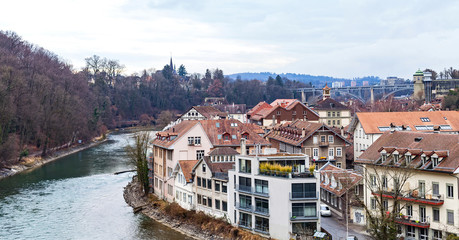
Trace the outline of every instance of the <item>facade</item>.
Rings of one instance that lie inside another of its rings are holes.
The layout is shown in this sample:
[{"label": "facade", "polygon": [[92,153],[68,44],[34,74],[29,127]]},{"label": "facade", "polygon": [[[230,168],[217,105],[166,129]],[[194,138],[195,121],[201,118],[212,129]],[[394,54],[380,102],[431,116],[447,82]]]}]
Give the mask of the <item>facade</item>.
[{"label": "facade", "polygon": [[351,120],[351,110],[346,106],[331,98],[330,95],[331,95],[330,88],[326,85],[323,89],[323,99],[317,103],[313,108],[314,111],[317,112],[320,118],[319,122],[326,124],[329,126],[338,127],[344,127],[350,124]]},{"label": "facade", "polygon": [[365,205],[372,210],[378,207],[377,203],[378,199],[383,199],[382,204],[387,211],[391,211],[394,206],[394,199],[397,198],[399,202],[396,218],[396,222],[399,226],[399,236],[408,239],[445,239],[450,234],[459,234],[459,196],[458,192],[459,156],[459,136],[455,134],[421,133],[417,132],[399,132],[386,132],[357,159],[356,163],[362,165],[365,172]]},{"label": "facade", "polygon": [[193,120],[183,121],[166,131],[158,132],[151,145],[152,158],[150,164],[151,187],[157,196],[170,202],[174,201],[175,193],[174,189],[175,185],[175,181],[172,175],[179,160],[199,160],[213,149],[220,147],[230,147],[239,152],[241,151],[239,142],[243,138],[247,140],[247,146],[244,151],[249,152],[255,150],[255,145],[259,145],[262,148],[269,146],[269,142],[256,133],[258,126],[245,124],[233,119],[226,119],[222,120],[203,120],[199,121]]},{"label": "facade", "polygon": [[227,114],[229,119],[234,119],[238,120],[243,123],[247,123],[246,104],[236,104],[232,103],[234,104],[225,104],[213,105],[213,107]]},{"label": "facade", "polygon": [[194,106],[191,108],[183,114],[180,118],[181,121],[186,120],[208,120],[225,119],[227,116],[227,114],[217,109],[212,106]]},{"label": "facade", "polygon": [[191,210],[195,209],[196,203],[196,198],[194,193],[193,184],[192,169],[196,164],[199,160],[179,160],[173,173],[173,177],[175,180],[175,200],[183,209]]},{"label": "facade", "polygon": [[278,99],[273,102],[269,104],[265,102],[261,102],[253,108],[248,111],[247,116],[249,122],[257,124],[264,127],[273,126],[276,124],[281,123],[287,121],[302,120],[315,121],[319,121],[319,115],[311,109],[296,99]]},{"label": "facade", "polygon": [[[234,170],[229,170],[228,195],[228,202],[229,206],[228,217],[232,224],[267,237],[278,239],[288,239],[293,238],[297,235],[304,235],[311,236],[316,231],[320,231],[319,176],[319,172],[310,173],[308,157],[303,154],[271,153],[265,150],[266,154],[242,155],[237,156]],[[272,170],[268,170],[267,166],[275,163],[290,166],[293,170],[283,172]]]},{"label": "facade", "polygon": [[232,168],[235,162],[212,162],[210,156],[206,156],[198,161],[196,165],[193,168],[194,182],[195,180],[194,191],[197,201],[196,210],[204,212],[209,215],[219,218],[227,218],[228,206],[227,188],[228,180],[228,170]]},{"label": "facade", "polygon": [[330,163],[326,163],[320,170],[320,184],[321,192],[320,194],[322,202],[329,206],[330,210],[340,218],[345,218],[347,209],[347,216],[350,217],[349,215],[351,207],[360,206],[358,199],[363,200],[363,188],[362,175],[352,170],[348,170],[339,168]]},{"label": "facade", "polygon": [[354,157],[355,159],[373,143],[385,132],[393,130],[397,131],[420,132],[432,132],[437,131],[441,133],[454,134],[459,134],[459,112],[455,111],[421,111],[417,112],[363,112],[357,113],[352,123],[349,131],[354,135]]},{"label": "facade", "polygon": [[346,169],[346,161],[345,150],[346,146],[351,144],[349,141],[325,124],[296,120],[297,121],[283,123],[276,126],[265,136],[272,145],[272,147],[277,149],[281,152],[296,153],[303,153],[311,157],[311,163],[317,164],[317,169],[329,162],[333,162],[336,166]]}]

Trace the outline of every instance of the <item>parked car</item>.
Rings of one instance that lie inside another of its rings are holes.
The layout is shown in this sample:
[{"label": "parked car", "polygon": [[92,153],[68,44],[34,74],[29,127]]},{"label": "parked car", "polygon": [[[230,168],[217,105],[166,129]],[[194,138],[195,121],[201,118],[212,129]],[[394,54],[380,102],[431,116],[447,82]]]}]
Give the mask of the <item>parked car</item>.
[{"label": "parked car", "polygon": [[349,236],[348,235],[347,240],[357,240],[359,239],[355,236]]},{"label": "parked car", "polygon": [[321,216],[329,216],[333,215],[331,213],[331,211],[327,205],[321,204],[320,207],[320,212]]}]

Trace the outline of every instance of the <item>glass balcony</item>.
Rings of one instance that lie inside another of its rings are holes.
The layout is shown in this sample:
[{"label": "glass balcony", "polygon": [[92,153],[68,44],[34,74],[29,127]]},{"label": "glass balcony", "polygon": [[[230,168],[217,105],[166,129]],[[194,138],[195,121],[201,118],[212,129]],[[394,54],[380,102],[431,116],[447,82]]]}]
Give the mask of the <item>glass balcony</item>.
[{"label": "glass balcony", "polygon": [[[419,195],[416,191],[412,191],[408,193],[407,194],[398,196],[397,198],[404,201],[411,202],[415,202],[415,203],[428,205],[439,206],[444,204],[444,196],[442,195],[438,195],[424,194],[423,196]],[[382,194],[383,197],[386,198],[394,199],[396,194],[392,191],[376,191],[378,192],[373,192],[372,195],[380,196]]]}]

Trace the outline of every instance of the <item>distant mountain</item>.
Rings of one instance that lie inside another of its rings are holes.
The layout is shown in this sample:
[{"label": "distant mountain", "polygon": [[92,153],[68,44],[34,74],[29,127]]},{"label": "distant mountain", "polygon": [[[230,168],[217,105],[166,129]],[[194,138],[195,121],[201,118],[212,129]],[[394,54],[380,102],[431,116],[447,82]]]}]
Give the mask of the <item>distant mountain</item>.
[{"label": "distant mountain", "polygon": [[371,76],[360,78],[349,79],[343,78],[337,78],[326,76],[315,76],[307,74],[285,73],[280,74],[268,72],[262,72],[256,73],[246,72],[244,73],[238,73],[227,75],[225,75],[229,78],[234,80],[238,79],[245,80],[251,80],[255,79],[263,81],[267,81],[270,76],[274,78],[278,75],[282,77],[282,78],[286,78],[290,80],[295,80],[300,82],[307,83],[311,82],[313,86],[314,85],[319,86],[326,84],[327,82],[330,87],[333,82],[344,82],[344,86],[350,86],[352,81],[356,81],[356,85],[362,85],[364,81],[368,81],[370,85],[378,84],[380,81],[380,77]]}]

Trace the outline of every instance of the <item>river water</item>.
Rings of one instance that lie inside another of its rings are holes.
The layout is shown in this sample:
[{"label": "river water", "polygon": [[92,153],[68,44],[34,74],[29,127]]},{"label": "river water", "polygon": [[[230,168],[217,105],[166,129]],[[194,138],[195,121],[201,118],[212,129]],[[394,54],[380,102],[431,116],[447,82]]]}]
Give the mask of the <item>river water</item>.
[{"label": "river water", "polygon": [[93,148],[82,151],[55,161],[33,171],[22,173],[6,179],[0,180],[0,239],[128,239],[188,239],[187,237],[140,214],[133,214],[132,208],[125,203],[123,196],[123,189],[131,179],[134,173],[129,173],[114,175],[114,172],[133,169],[123,150],[132,134],[110,135],[107,142]]}]

